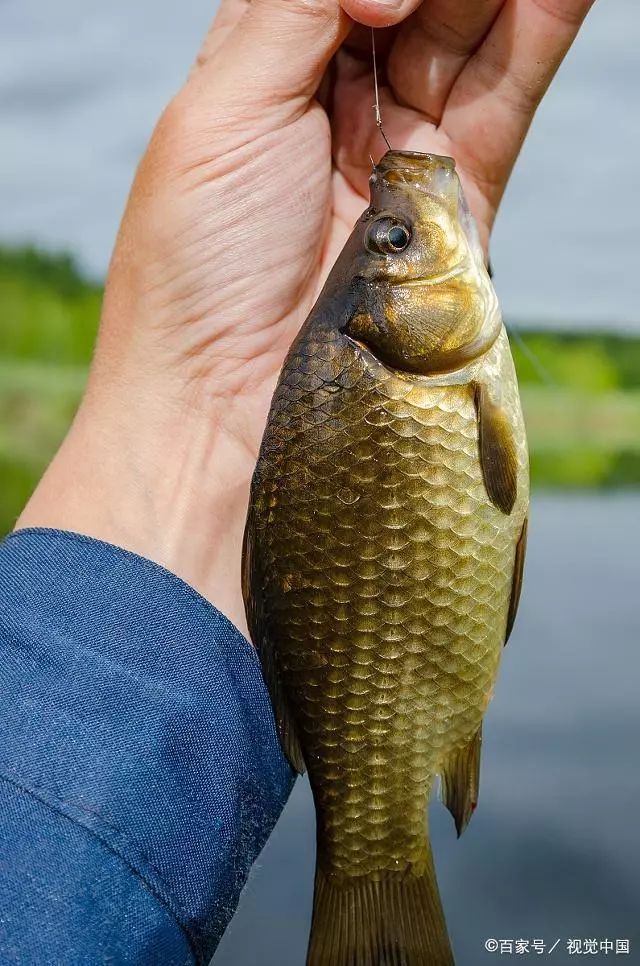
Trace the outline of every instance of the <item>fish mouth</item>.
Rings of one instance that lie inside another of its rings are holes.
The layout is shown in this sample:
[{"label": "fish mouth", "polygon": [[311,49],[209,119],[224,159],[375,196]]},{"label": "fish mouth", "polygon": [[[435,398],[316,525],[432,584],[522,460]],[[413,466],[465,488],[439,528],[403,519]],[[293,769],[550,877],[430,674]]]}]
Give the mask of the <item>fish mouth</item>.
[{"label": "fish mouth", "polygon": [[378,170],[383,171],[396,167],[422,171],[429,168],[438,166],[455,170],[455,158],[445,155],[405,150],[388,150],[375,166]]}]

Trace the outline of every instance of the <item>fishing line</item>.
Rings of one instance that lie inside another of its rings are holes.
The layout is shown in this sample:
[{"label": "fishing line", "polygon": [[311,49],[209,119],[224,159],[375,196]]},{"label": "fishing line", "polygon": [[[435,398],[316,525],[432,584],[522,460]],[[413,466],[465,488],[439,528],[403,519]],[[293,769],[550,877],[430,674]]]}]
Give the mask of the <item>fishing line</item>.
[{"label": "fishing line", "polygon": [[389,150],[392,150],[389,142],[382,127],[382,119],[380,106],[377,65],[375,39],[375,32],[373,26],[371,30],[372,56],[373,62],[373,71],[375,98],[374,111],[375,109],[375,122]]},{"label": "fishing line", "polygon": [[[523,354],[531,364],[536,374],[541,382],[550,387],[558,388],[558,383],[550,373],[536,354],[527,344],[517,327],[504,322],[509,337],[513,337],[518,344]],[[493,280],[494,274],[491,261],[489,257],[487,264],[487,269],[490,279]]]},{"label": "fishing line", "polygon": [[526,343],[524,339],[516,327],[504,324],[509,335],[513,337],[518,344],[521,350],[533,367],[540,380],[546,385],[551,387],[558,388],[558,384],[548,370],[537,356]]}]

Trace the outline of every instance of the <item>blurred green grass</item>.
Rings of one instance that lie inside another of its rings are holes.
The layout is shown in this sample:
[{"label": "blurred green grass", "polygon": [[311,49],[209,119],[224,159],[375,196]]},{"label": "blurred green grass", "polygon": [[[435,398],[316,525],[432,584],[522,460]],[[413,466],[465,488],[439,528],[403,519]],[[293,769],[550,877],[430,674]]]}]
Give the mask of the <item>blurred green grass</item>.
[{"label": "blurred green grass", "polygon": [[97,327],[102,296],[101,287],[84,279],[70,256],[45,254],[33,248],[12,249],[0,246],[0,359],[6,362],[35,361],[53,366],[86,366],[90,360]]},{"label": "blurred green grass", "polygon": [[[70,256],[45,254],[33,248],[14,249],[0,246],[0,536],[11,529],[17,516],[69,426],[83,389],[97,329],[102,295],[102,287],[84,278]],[[531,451],[533,486],[555,488],[602,488],[640,485],[640,339],[615,334],[546,332],[529,325],[512,331],[513,352],[521,383]]]}]

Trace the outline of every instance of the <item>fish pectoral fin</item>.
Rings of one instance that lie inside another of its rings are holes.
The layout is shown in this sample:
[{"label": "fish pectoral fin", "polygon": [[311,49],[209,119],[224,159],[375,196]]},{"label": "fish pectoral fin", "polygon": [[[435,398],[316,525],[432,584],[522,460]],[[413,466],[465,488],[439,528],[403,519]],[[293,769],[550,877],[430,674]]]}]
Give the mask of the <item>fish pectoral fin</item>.
[{"label": "fish pectoral fin", "polygon": [[441,794],[442,800],[454,818],[458,837],[462,834],[475,810],[478,800],[482,725],[466,745],[452,753],[441,771]]},{"label": "fish pectoral fin", "polygon": [[516,545],[513,576],[511,593],[508,612],[504,644],[506,645],[511,634],[516,617],[521,593],[526,552],[528,524],[528,517],[525,517],[519,539]]},{"label": "fish pectoral fin", "polygon": [[244,534],[242,568],[242,590],[249,631],[261,663],[264,680],[269,693],[282,749],[293,769],[300,774],[305,774],[305,766],[301,748],[296,733],[295,726],[281,681],[273,644],[264,629],[265,624],[263,610],[260,573],[256,556],[253,537],[255,523],[253,511],[250,506]]},{"label": "fish pectoral fin", "polygon": [[474,387],[474,398],[478,421],[479,453],[483,477],[488,497],[495,506],[508,516],[511,512],[517,497],[518,456],[513,430],[504,409],[493,401],[486,387],[477,382]]}]

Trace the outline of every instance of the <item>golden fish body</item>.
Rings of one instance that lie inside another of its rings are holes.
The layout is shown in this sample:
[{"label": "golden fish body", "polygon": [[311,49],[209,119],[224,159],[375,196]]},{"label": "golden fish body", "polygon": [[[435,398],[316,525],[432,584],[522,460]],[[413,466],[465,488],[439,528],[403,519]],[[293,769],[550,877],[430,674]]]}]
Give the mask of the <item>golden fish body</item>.
[{"label": "golden fish body", "polygon": [[[528,498],[527,450],[514,369],[504,328],[448,159],[397,152],[386,155],[372,178],[372,206],[359,222],[324,291],[289,354],[276,389],[252,487],[245,551],[245,595],[250,629],[262,660],[285,750],[297,770],[308,769],[317,815],[317,875],[309,961],[313,966],[446,964],[453,963],[434,877],[426,823],[427,804],[435,775],[442,775],[445,800],[462,830],[476,804],[481,726],[519,594]],[[434,237],[444,239],[434,255]]]}]

